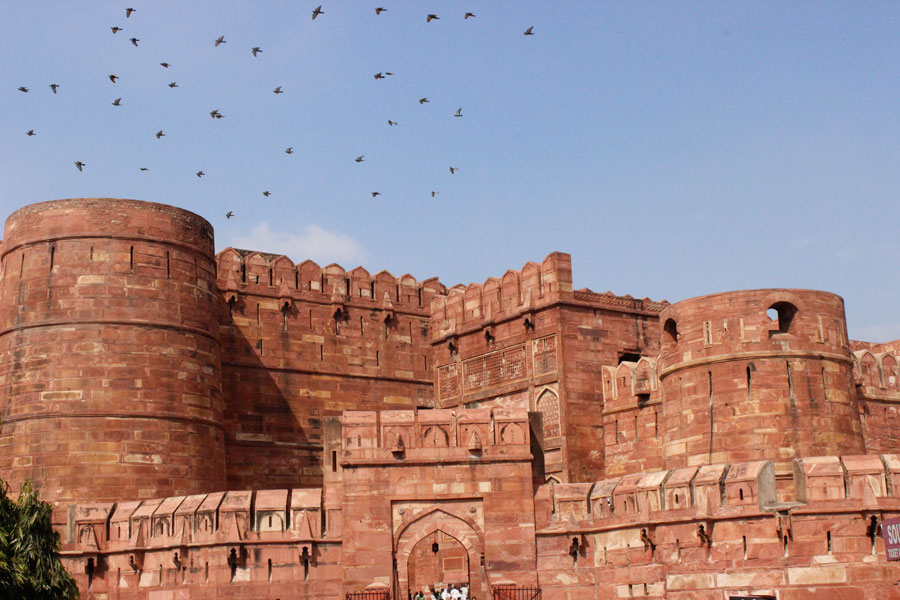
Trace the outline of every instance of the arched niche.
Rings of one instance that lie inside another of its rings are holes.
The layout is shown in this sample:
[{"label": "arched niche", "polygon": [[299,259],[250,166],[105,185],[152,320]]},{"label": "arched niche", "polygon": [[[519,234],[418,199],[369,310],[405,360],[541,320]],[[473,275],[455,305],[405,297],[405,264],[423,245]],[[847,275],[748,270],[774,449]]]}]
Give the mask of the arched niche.
[{"label": "arched niche", "polygon": [[561,436],[560,413],[559,396],[551,389],[547,388],[541,392],[535,404],[536,411],[542,414],[543,430],[543,436],[545,440],[549,438]]}]

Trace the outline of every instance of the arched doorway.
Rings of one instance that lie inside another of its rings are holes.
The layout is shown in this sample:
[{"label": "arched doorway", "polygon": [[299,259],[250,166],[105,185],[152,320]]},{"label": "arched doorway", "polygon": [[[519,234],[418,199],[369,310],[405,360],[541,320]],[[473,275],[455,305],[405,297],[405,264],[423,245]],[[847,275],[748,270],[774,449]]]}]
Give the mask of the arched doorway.
[{"label": "arched doorway", "polygon": [[[409,516],[398,530],[395,537],[396,594],[397,600],[406,600],[425,585],[432,586],[437,583],[464,583],[468,579],[470,592],[469,597],[487,598],[489,587],[483,565],[484,542],[480,527],[464,515],[454,515],[437,508],[430,508]],[[433,551],[436,542],[438,552]],[[457,557],[465,557],[461,562]]]},{"label": "arched doorway", "polygon": [[462,544],[452,536],[441,530],[437,530],[421,539],[410,552],[408,562],[408,570],[409,592],[414,595],[416,591],[436,590],[453,585],[469,584],[469,573],[468,552]]}]

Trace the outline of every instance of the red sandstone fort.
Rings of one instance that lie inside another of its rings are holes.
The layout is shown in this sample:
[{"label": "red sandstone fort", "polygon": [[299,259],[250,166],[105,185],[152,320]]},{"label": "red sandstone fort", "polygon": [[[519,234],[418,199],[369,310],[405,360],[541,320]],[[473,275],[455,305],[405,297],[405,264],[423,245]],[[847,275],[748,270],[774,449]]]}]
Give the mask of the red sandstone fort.
[{"label": "red sandstone fort", "polygon": [[0,476],[16,488],[30,477],[51,504],[63,544],[63,560],[86,598],[160,600],[190,598],[404,600],[427,586],[468,583],[477,600],[585,600],[623,598],[726,600],[737,598],[876,600],[900,597],[900,562],[887,562],[880,523],[900,515],[899,346],[848,340],[842,298],[827,292],[793,289],[742,290],[671,303],[573,289],[570,256],[558,252],[479,284],[449,287],[433,279],[292,261],[284,256],[231,248],[215,253],[212,227],[202,217],[174,207],[130,200],[74,199],[29,205],[13,213],[6,222],[0,277]]}]

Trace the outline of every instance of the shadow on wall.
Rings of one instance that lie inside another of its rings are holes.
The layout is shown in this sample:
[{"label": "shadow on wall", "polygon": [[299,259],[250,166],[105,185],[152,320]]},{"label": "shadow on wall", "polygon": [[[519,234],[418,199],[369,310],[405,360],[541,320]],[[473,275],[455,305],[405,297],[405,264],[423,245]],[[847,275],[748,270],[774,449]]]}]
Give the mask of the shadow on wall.
[{"label": "shadow on wall", "polygon": [[[308,381],[309,374],[274,370],[262,360],[265,351],[260,340],[248,340],[241,328],[231,325],[231,313],[227,304],[222,315],[230,331],[223,335],[223,363],[222,367],[226,455],[227,484],[229,489],[262,489],[318,486],[322,484],[321,450],[322,400],[314,394]],[[288,331],[281,330],[281,351],[286,355],[289,351]],[[230,308],[236,315],[245,310],[241,299]],[[272,343],[271,335],[265,340]]]}]

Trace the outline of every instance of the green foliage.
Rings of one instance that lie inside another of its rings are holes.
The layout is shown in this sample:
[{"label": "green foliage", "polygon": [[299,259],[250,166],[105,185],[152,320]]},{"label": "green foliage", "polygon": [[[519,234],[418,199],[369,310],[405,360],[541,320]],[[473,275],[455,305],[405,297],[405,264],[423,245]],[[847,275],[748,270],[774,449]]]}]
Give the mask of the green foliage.
[{"label": "green foliage", "polygon": [[24,484],[16,501],[10,499],[8,485],[0,479],[0,598],[31,600],[62,600],[77,599],[79,595],[76,583],[63,567],[58,556],[60,542],[58,533],[53,530],[51,523],[52,508],[48,503],[41,501],[30,481]]}]

